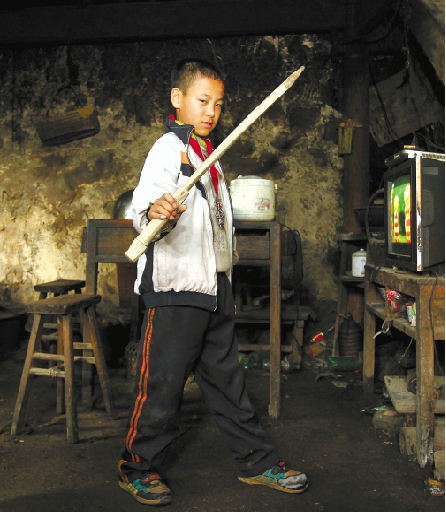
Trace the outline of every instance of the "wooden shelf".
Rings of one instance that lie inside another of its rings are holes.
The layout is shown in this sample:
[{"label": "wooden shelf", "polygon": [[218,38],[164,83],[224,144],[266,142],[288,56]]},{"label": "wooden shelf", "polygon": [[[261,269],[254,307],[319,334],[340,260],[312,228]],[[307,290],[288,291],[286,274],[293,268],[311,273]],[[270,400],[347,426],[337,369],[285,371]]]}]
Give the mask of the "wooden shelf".
[{"label": "wooden shelf", "polygon": [[352,275],[352,254],[358,250],[367,248],[367,236],[362,233],[358,234],[352,233],[340,233],[337,238],[339,243],[340,255],[338,282],[338,294],[337,311],[332,353],[333,356],[339,355],[340,349],[338,345],[340,326],[346,315],[351,315],[354,321],[359,324],[362,320],[363,312],[363,299],[364,277],[357,277]]},{"label": "wooden shelf", "polygon": [[[416,395],[413,393],[407,390],[407,376],[391,375],[384,376],[384,382],[392,403],[396,411],[402,414],[416,414]],[[435,399],[432,403],[434,414],[444,415],[445,411],[445,399]],[[434,377],[434,384],[435,388],[444,387],[444,377]]]},{"label": "wooden shelf", "polygon": [[257,259],[247,259],[243,257],[242,259],[241,257],[237,263],[237,266],[245,266],[262,267],[269,266],[269,260]]},{"label": "wooden shelf", "polygon": [[[293,324],[299,321],[306,322],[311,314],[311,309],[305,306],[290,304],[281,304],[281,322],[285,324]],[[254,323],[268,324],[270,320],[269,319],[270,311],[269,312],[269,306],[257,309],[236,311],[236,323]]]},{"label": "wooden shelf", "polygon": [[[271,348],[269,344],[268,345],[264,344],[239,344],[239,350],[242,351],[269,351]],[[292,348],[291,346],[283,346],[280,351],[284,352],[291,353],[293,349]]]},{"label": "wooden shelf", "polygon": [[[444,277],[432,277],[418,273],[395,270],[390,268],[367,264],[365,268],[365,298],[363,360],[363,385],[365,391],[372,392],[374,388],[376,332],[380,330],[376,320],[390,320],[392,327],[414,339],[416,344],[416,374],[417,388],[416,395],[407,392],[407,387],[399,390],[394,390],[393,401],[398,401],[398,407],[416,413],[416,453],[419,466],[424,467],[431,462],[432,454],[430,448],[434,425],[434,411],[444,409],[444,404],[439,403],[434,389],[435,345],[436,340],[444,340]],[[411,326],[405,317],[393,316],[385,306],[378,291],[378,286],[396,290],[412,298],[416,303],[416,326]]]},{"label": "wooden shelf", "polygon": [[349,286],[361,289],[365,288],[364,287],[364,278],[362,277],[354,277],[350,274],[347,273],[340,276],[339,279],[340,283],[341,283],[346,286]]},{"label": "wooden shelf", "polygon": [[416,337],[416,326],[411,326],[405,318],[400,316],[391,316],[389,319],[389,313],[386,309],[384,304],[378,303],[374,303],[372,304],[366,304],[366,309],[373,314],[383,320],[387,320],[391,319],[392,325],[397,329],[412,338]]},{"label": "wooden shelf", "polygon": [[348,233],[344,233],[337,236],[339,241],[350,242],[363,242],[367,241],[367,237],[364,233],[358,234]]}]

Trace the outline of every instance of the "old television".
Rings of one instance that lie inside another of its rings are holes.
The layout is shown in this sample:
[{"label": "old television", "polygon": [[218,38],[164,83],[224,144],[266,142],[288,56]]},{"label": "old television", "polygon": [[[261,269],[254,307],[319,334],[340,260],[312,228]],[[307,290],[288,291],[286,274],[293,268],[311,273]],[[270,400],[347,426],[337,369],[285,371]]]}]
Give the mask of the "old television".
[{"label": "old television", "polygon": [[385,261],[386,265],[416,272],[424,272],[444,275],[444,264],[445,242],[444,237],[445,155],[413,149],[405,149],[386,159],[385,163],[388,168],[384,174],[385,212]]}]

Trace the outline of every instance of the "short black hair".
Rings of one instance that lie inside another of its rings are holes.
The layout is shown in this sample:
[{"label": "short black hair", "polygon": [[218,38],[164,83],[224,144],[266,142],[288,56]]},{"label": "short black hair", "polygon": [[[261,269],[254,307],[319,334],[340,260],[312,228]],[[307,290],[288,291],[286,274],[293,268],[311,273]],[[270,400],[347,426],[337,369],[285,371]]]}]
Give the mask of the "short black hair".
[{"label": "short black hair", "polygon": [[184,94],[195,79],[200,76],[217,80],[223,80],[221,73],[216,68],[216,67],[207,61],[200,59],[183,59],[176,64],[172,70],[171,75],[171,88],[179,88]]}]

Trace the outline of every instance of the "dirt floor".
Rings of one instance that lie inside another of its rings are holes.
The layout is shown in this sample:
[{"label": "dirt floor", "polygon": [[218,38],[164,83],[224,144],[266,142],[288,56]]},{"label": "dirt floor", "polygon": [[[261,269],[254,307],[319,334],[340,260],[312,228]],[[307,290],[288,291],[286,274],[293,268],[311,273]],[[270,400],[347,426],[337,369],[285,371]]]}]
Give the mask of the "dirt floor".
[{"label": "dirt floor", "polygon": [[[174,502],[163,510],[175,512],[255,512],[268,511],[383,512],[434,512],[444,510],[444,499],[430,495],[424,482],[429,472],[399,453],[397,440],[373,429],[371,417],[360,410],[383,402],[380,394],[366,399],[361,391],[358,376],[344,388],[335,386],[328,378],[316,380],[313,371],[307,367],[297,372],[284,374],[282,384],[282,412],[279,420],[273,421],[267,415],[268,389],[268,374],[259,368],[246,370],[248,388],[264,425],[278,445],[283,457],[292,466],[306,471],[311,479],[311,487],[303,495],[289,495],[265,488],[247,486],[236,479],[235,466],[214,423],[201,402],[199,391],[193,385],[187,390],[182,412],[184,432],[169,462],[167,476],[174,493]],[[145,508],[116,486],[116,462],[122,447],[131,386],[123,368],[111,369],[115,401],[118,408],[118,420],[110,420],[102,409],[80,413],[80,443],[74,445],[65,441],[65,426],[63,417],[55,417],[55,385],[50,379],[39,377],[34,379],[27,418],[28,432],[12,440],[8,432],[24,355],[20,349],[0,362],[0,512],[129,512]]]}]

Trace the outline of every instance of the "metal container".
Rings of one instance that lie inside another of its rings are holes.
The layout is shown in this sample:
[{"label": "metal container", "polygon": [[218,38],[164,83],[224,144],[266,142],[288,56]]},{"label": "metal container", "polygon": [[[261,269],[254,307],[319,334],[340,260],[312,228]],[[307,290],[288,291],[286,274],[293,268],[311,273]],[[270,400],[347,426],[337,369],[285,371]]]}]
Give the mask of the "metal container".
[{"label": "metal container", "polygon": [[113,211],[113,218],[118,219],[132,219],[132,206],[133,190],[128,190],[119,196],[115,203]]},{"label": "metal container", "polygon": [[262,220],[266,221],[275,219],[275,197],[276,187],[273,181],[261,178],[257,176],[247,175],[249,176],[238,176],[237,179],[231,181],[230,188],[234,219],[239,220]]},{"label": "metal container", "polygon": [[352,256],[352,277],[365,277],[365,268],[367,253],[362,247],[360,250],[353,253]]}]

